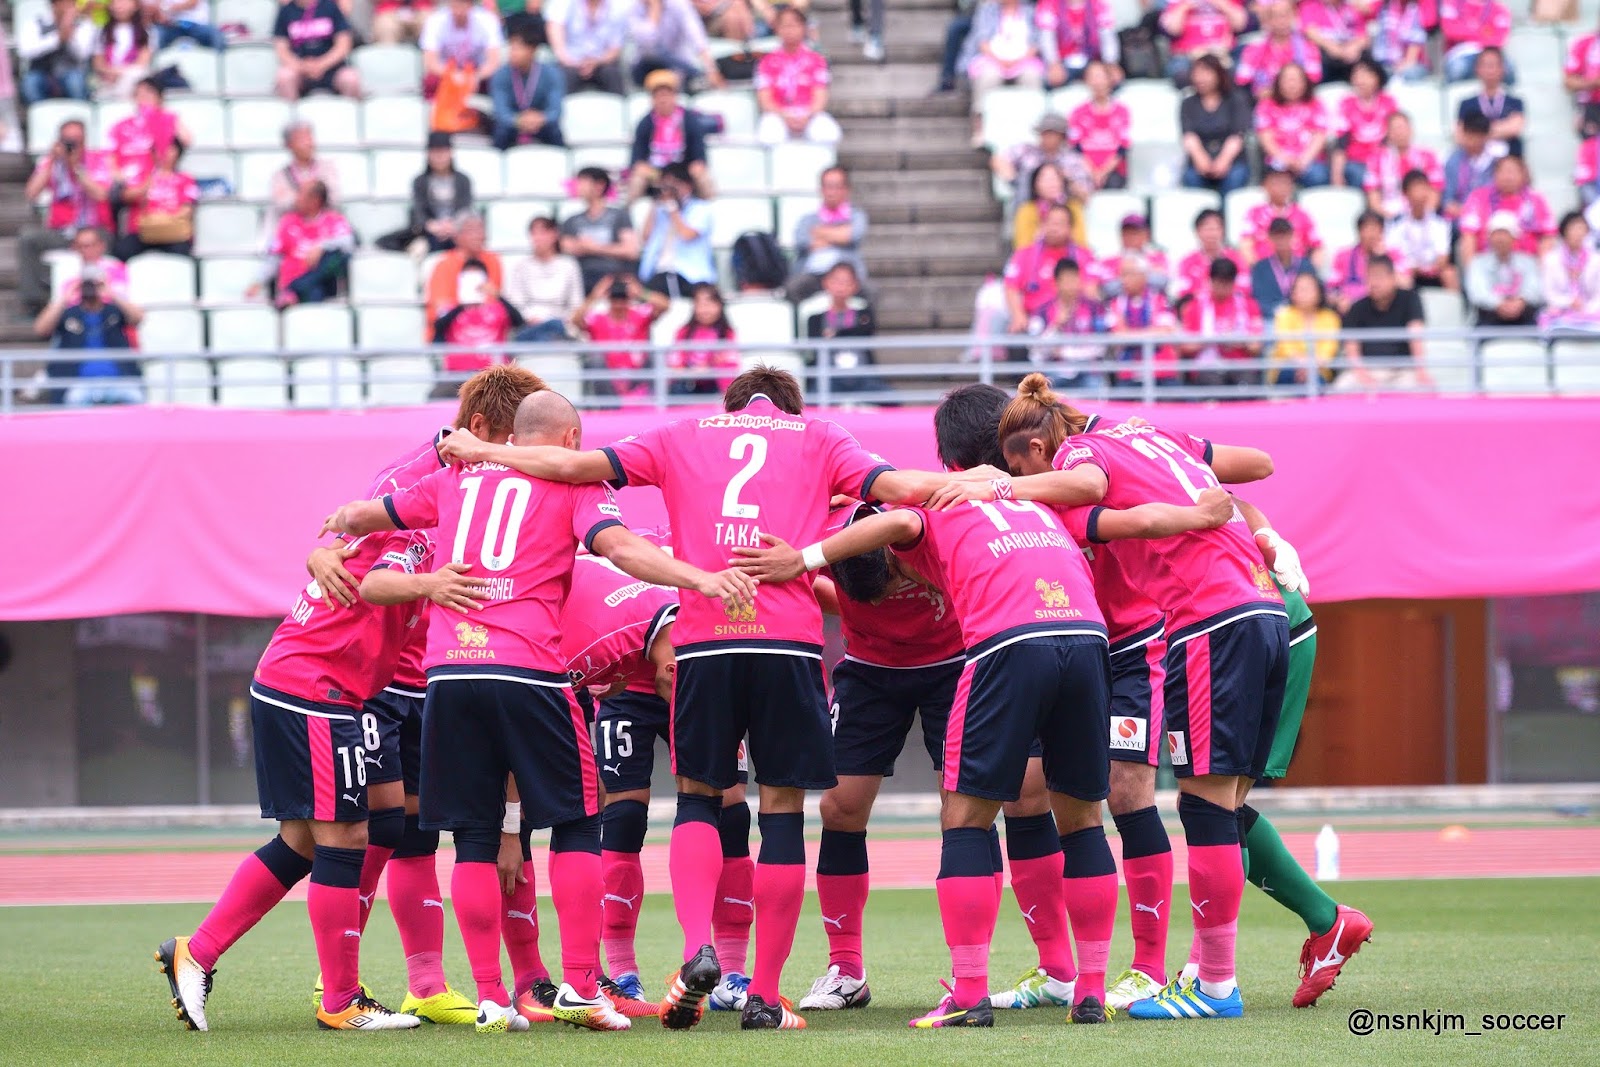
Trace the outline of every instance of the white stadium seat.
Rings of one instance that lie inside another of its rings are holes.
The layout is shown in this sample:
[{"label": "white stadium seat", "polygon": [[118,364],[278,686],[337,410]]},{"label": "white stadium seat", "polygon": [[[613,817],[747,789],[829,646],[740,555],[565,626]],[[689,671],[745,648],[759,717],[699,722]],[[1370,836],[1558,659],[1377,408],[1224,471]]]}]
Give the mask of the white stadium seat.
[{"label": "white stadium seat", "polygon": [[1555,380],[1557,391],[1566,394],[1600,394],[1600,337],[1592,340],[1558,340],[1552,347],[1552,354],[1555,370]]},{"label": "white stadium seat", "polygon": [[671,300],[668,307],[651,327],[651,340],[654,344],[665,347],[671,345],[675,340],[677,332],[688,322],[692,312],[692,301],[685,299]]},{"label": "white stadium seat", "polygon": [[228,145],[226,115],[222,102],[216,99],[195,97],[191,98],[175,98],[166,105],[190,131],[192,147],[203,149],[222,149]]},{"label": "white stadium seat", "polygon": [[226,201],[202,201],[197,206],[195,221],[195,236],[194,251],[203,269],[209,257],[220,255],[242,255],[260,251],[263,246],[262,215],[261,210],[251,204]]},{"label": "white stadium seat", "polygon": [[288,154],[280,149],[238,153],[235,157],[238,167],[238,182],[235,193],[242,200],[263,202],[270,199],[270,190],[273,175],[288,163]]},{"label": "white stadium seat", "polygon": [[318,154],[332,163],[338,175],[338,195],[341,200],[366,198],[371,195],[371,186],[368,153],[361,151],[323,151]]},{"label": "white stadium seat", "polygon": [[340,304],[317,303],[292,305],[283,311],[281,321],[283,351],[293,353],[330,353],[347,351],[354,348],[354,324],[348,307]]},{"label": "white stadium seat", "polygon": [[1548,393],[1550,387],[1548,373],[1548,354],[1543,344],[1535,340],[1498,339],[1485,342],[1480,349],[1483,366],[1483,387],[1486,392],[1528,394]]},{"label": "white stadium seat", "polygon": [[706,114],[721,116],[725,129],[720,136],[728,142],[737,143],[754,141],[757,118],[757,107],[754,92],[712,91],[699,94],[693,98],[693,108]]},{"label": "white stadium seat", "polygon": [[189,91],[198,96],[215,97],[221,90],[221,75],[218,54],[211,50],[198,47],[188,47],[186,42],[181,42],[176,46],[165,49],[155,55],[151,67],[158,70],[169,66],[176,67],[189,84]]},{"label": "white stadium seat", "polygon": [[429,119],[425,102],[416,96],[375,96],[364,101],[362,105],[362,127],[365,145],[370,147],[383,145],[414,146],[424,143],[428,129]]},{"label": "white stadium seat", "polygon": [[624,127],[627,137],[631,139],[639,123],[650,109],[652,103],[649,94],[641,91],[635,91],[626,97],[624,103]]},{"label": "white stadium seat", "polygon": [[412,184],[425,166],[425,152],[415,149],[403,150],[391,149],[372,152],[370,158],[372,175],[371,194],[374,198],[410,200]]},{"label": "white stadium seat", "polygon": [[1251,209],[1266,202],[1266,193],[1260,186],[1248,186],[1233,191],[1224,198],[1224,210],[1227,240],[1233,245],[1244,239],[1246,232],[1246,218]]},{"label": "white stadium seat", "polygon": [[239,304],[247,301],[246,291],[256,283],[262,281],[264,262],[260,256],[247,257],[209,256],[200,260],[200,301],[203,306]]},{"label": "white stadium seat", "polygon": [[584,92],[566,96],[562,106],[561,129],[569,145],[615,144],[631,140],[631,131],[625,127],[623,99],[610,93]]},{"label": "white stadium seat", "polygon": [[779,198],[777,211],[778,227],[776,232],[779,243],[784,247],[792,249],[799,223],[804,216],[817,210],[821,203],[819,195],[792,195]]},{"label": "white stadium seat", "polygon": [[287,369],[283,361],[277,357],[257,358],[218,359],[218,403],[226,407],[280,409],[287,406]]},{"label": "white stadium seat", "polygon": [[1141,141],[1178,143],[1181,139],[1178,118],[1180,98],[1178,91],[1166,80],[1136,80],[1126,82],[1117,90],[1116,99],[1127,107],[1132,118],[1135,139]]},{"label": "white stadium seat", "polygon": [[762,147],[715,144],[708,147],[707,165],[719,194],[760,194],[768,192],[771,186],[768,176],[768,152]]},{"label": "white stadium seat", "polygon": [[199,180],[218,179],[226,181],[237,193],[238,177],[235,154],[225,150],[211,151],[199,150],[185,153],[180,168]]},{"label": "white stadium seat", "polygon": [[1448,136],[1448,129],[1444,120],[1444,99],[1438,84],[1432,81],[1411,83],[1394,80],[1387,85],[1386,90],[1394,99],[1400,110],[1405,111],[1411,119],[1416,139],[1421,142],[1432,143]]},{"label": "white stadium seat", "polygon": [[379,237],[401,230],[408,225],[409,211],[406,204],[395,201],[347,201],[343,207],[343,213],[363,246],[372,246]]},{"label": "white stadium seat", "polygon": [[1356,235],[1355,221],[1367,205],[1362,192],[1349,188],[1328,186],[1300,191],[1297,202],[1312,220],[1324,247],[1333,250],[1354,245]]},{"label": "white stadium seat", "polygon": [[[28,152],[33,155],[46,154],[58,138],[59,125],[64,122],[73,119],[84,122],[87,134],[98,136],[92,126],[95,113],[93,105],[85,101],[59,99],[39,101],[28,108]],[[93,143],[104,142],[102,137]]]},{"label": "white stadium seat", "polygon": [[1446,329],[1460,329],[1465,323],[1465,310],[1461,294],[1440,288],[1428,287],[1419,287],[1417,291],[1421,299],[1424,313],[1424,322],[1429,328]]},{"label": "white stadium seat", "polygon": [[415,349],[424,343],[424,313],[421,307],[413,305],[408,307],[360,307],[356,308],[358,344],[363,351],[383,351],[387,349]]},{"label": "white stadium seat", "polygon": [[209,350],[215,353],[231,354],[246,353],[272,353],[278,350],[279,326],[278,313],[266,305],[218,310],[208,312]]},{"label": "white stadium seat", "polygon": [[753,345],[787,345],[795,339],[793,309],[786,301],[772,299],[731,300],[726,307],[728,319],[741,343]]},{"label": "white stadium seat", "polygon": [[173,404],[191,406],[210,406],[214,403],[212,383],[213,370],[210,361],[203,359],[180,359],[168,360],[146,359],[141,366],[148,403],[155,405]]},{"label": "white stadium seat", "polygon": [[500,152],[491,148],[463,147],[455,150],[455,162],[457,169],[471,178],[475,200],[482,201],[501,195],[503,187],[503,163]]},{"label": "white stadium seat", "polygon": [[629,148],[622,145],[583,145],[573,149],[570,156],[570,165],[572,172],[590,166],[602,168],[615,175],[625,169],[628,165],[630,154]]},{"label": "white stadium seat", "polygon": [[431,391],[434,372],[433,361],[425,356],[392,356],[370,359],[367,364],[367,401],[370,406],[407,406],[425,403]]},{"label": "white stadium seat", "polygon": [[1194,232],[1194,219],[1203,209],[1220,209],[1222,199],[1215,191],[1191,189],[1172,189],[1152,197],[1152,241],[1176,260],[1199,247]]},{"label": "white stadium seat", "polygon": [[118,123],[134,113],[134,105],[129,100],[104,100],[95,105],[95,113],[91,131],[93,141],[104,146],[108,143],[110,130]]},{"label": "white stadium seat", "polygon": [[190,257],[156,252],[145,252],[128,260],[129,294],[132,302],[148,307],[193,305],[195,298],[195,263]]},{"label": "white stadium seat", "polygon": [[712,242],[715,247],[730,247],[741,234],[751,231],[771,233],[774,225],[771,201],[767,198],[727,197],[713,200],[711,204],[713,222],[712,227]]},{"label": "white stadium seat", "polygon": [[553,213],[549,200],[501,199],[488,204],[486,221],[489,247],[498,251],[524,253],[529,249],[528,227],[532,219],[538,216],[549,216]]},{"label": "white stadium seat", "polygon": [[508,196],[540,196],[553,198],[566,196],[566,182],[569,175],[569,156],[564,149],[541,145],[516,146],[504,153],[504,194]]},{"label": "white stadium seat", "polygon": [[422,82],[421,56],[418,48],[408,45],[367,45],[354,50],[352,57],[353,66],[360,73],[362,88],[367,93],[380,98],[385,94],[412,94],[413,98]]},{"label": "white stadium seat", "polygon": [[139,325],[139,348],[145,356],[165,355],[193,355],[205,352],[204,331],[201,313],[192,307],[150,310]]},{"label": "white stadium seat", "polygon": [[221,54],[222,91],[230,98],[245,96],[265,96],[273,93],[278,65],[275,53],[271,47],[233,46]]},{"label": "white stadium seat", "polygon": [[569,396],[577,396],[581,388],[581,362],[578,357],[570,354],[552,352],[520,355],[516,360],[517,364],[539,375],[551,389]]},{"label": "white stadium seat", "polygon": [[235,23],[246,26],[251,41],[270,41],[278,11],[278,5],[271,0],[217,0],[212,15],[213,25],[223,26]]},{"label": "white stadium seat", "polygon": [[1034,139],[1033,127],[1047,109],[1047,101],[1042,90],[1014,87],[1001,87],[991,91],[983,100],[983,134],[986,145],[997,152],[1016,144]]},{"label": "white stadium seat", "polygon": [[300,100],[295,109],[295,120],[311,124],[319,150],[363,147],[360,119],[360,108],[355,100],[341,96],[317,95]]},{"label": "white stadium seat", "polygon": [[361,252],[352,258],[350,269],[349,297],[352,304],[363,305],[390,304],[415,304],[419,297],[416,266],[408,255],[401,253],[381,252]]},{"label": "white stadium seat", "polygon": [[360,402],[363,391],[361,364],[355,358],[311,356],[293,360],[290,367],[293,389],[293,406],[300,408],[353,407]]},{"label": "white stadium seat", "polygon": [[277,99],[231,100],[228,107],[230,146],[236,149],[281,149],[283,145],[283,132],[292,120],[291,106],[285,101]]},{"label": "white stadium seat", "polygon": [[815,192],[818,188],[821,173],[836,162],[835,149],[831,146],[786,142],[773,147],[770,151],[770,168],[772,175],[771,192],[777,194]]},{"label": "white stadium seat", "polygon": [[1093,194],[1088,201],[1085,221],[1087,245],[1098,253],[1108,254],[1113,250],[1120,248],[1120,224],[1122,219],[1130,214],[1146,215],[1147,211],[1147,200],[1141,195],[1125,191],[1102,190]]}]

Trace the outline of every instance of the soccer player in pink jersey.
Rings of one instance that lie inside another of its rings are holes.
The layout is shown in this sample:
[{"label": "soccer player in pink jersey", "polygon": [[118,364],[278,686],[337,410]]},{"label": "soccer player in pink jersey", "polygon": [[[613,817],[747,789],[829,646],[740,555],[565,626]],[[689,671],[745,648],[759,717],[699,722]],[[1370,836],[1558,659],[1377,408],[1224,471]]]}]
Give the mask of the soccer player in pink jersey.
[{"label": "soccer player in pink jersey", "polygon": [[[329,516],[324,529],[357,536],[385,529],[438,527],[450,544],[450,559],[481,570],[483,608],[464,619],[439,609],[431,613],[427,657],[428,686],[422,733],[421,824],[426,829],[452,829],[458,856],[451,889],[480,1000],[477,1026],[482,1033],[526,1029],[503,984],[500,960],[501,886],[497,868],[503,830],[520,828],[513,815],[535,827],[551,827],[551,886],[561,932],[564,981],[550,1010],[557,1020],[592,1029],[622,1030],[631,1024],[599,990],[598,946],[601,921],[599,783],[585,722],[558,646],[559,611],[570,583],[576,547],[581,543],[642,580],[688,588],[722,602],[730,614],[749,610],[754,585],[733,571],[714,575],[668,556],[621,525],[619,510],[602,485],[572,486],[526,477],[499,463],[469,463],[433,473],[410,488],[377,501],[352,501]],[[564,397],[544,389],[521,403],[512,433],[520,440],[561,449],[575,448],[582,436],[577,412]],[[413,599],[416,591],[399,579],[367,593],[378,601]],[[506,810],[507,774],[516,782],[520,811]]]},{"label": "soccer player in pink jersey", "polygon": [[[831,734],[821,671],[822,616],[808,581],[766,590],[755,607],[725,612],[703,600],[685,602],[673,629],[678,662],[672,724],[674,772],[680,792],[670,858],[674,903],[684,935],[684,964],[662,1002],[662,1024],[675,1030],[693,1026],[722,975],[712,940],[713,912],[723,859],[719,833],[720,795],[736,783],[740,740],[747,734],[760,789],[761,850],[755,873],[756,962],[740,1024],[745,1029],[802,1029],[805,1021],[786,1005],[778,990],[804,897],[804,791],[836,785]],[[758,365],[737,377],[724,396],[725,413],[679,420],[594,452],[487,446],[464,437],[446,442],[445,452],[463,460],[501,462],[534,476],[576,483],[612,479],[617,485],[650,484],[663,488],[677,556],[702,568],[722,565],[735,547],[757,545],[768,530],[799,540],[815,540],[825,529],[832,495],[899,501],[920,500],[950,479],[947,475],[897,471],[867,451],[836,423],[804,417],[800,384],[788,373]]]},{"label": "soccer player in pink jersey", "polygon": [[[1056,822],[1061,829],[1066,881],[1073,881],[1075,853],[1096,853],[1091,907],[1073,913],[1080,950],[1087,957],[1070,1017],[1080,1023],[1104,1022],[1104,968],[1115,912],[1115,871],[1100,821],[1100,805],[1107,794],[1109,665],[1105,629],[1084,559],[1053,513],[1036,503],[1002,500],[995,504],[976,502],[942,511],[907,506],[864,519],[801,552],[766,534],[763,548],[738,548],[747,569],[767,586],[878,547],[890,547],[950,596],[967,650],[945,736],[941,786],[945,790],[939,902],[956,982],[936,1008],[911,1023],[916,1028],[993,1026],[986,966],[999,906],[989,854],[988,831],[1003,802],[1018,798],[1032,740],[1039,739]],[[1167,506],[1114,517],[1108,525],[1130,536],[1157,536],[1219,524],[1233,509],[1221,493],[1204,505]],[[934,415],[941,459],[949,468],[960,465],[946,449],[948,402]],[[1001,459],[993,421],[986,426],[982,459]],[[1098,962],[1099,986],[1087,970]]]},{"label": "soccer player in pink jersey", "polygon": [[[1242,518],[1212,530],[1193,531],[1165,540],[1131,541],[1116,550],[1121,562],[1165,614],[1168,645],[1163,699],[1169,755],[1180,784],[1179,812],[1188,845],[1190,893],[1199,951],[1198,982],[1170,982],[1158,996],[1134,1002],[1129,1015],[1141,1019],[1238,1017],[1244,1010],[1233,971],[1237,920],[1244,879],[1240,849],[1239,809],[1250,783],[1263,772],[1285,692],[1289,625],[1282,599]],[[1102,432],[1084,433],[1088,417],[1058,402],[1042,375],[1029,375],[1003,421],[1004,441],[1016,452],[1035,437],[1064,441],[1052,460],[1054,470],[988,486],[975,481],[944,489],[934,503],[944,507],[1004,492],[1065,506],[1084,505],[1129,508],[1145,502],[1187,503],[1217,485],[1220,476],[1236,482],[1265,476],[1271,472],[1271,458],[1255,450],[1220,446],[1186,435],[1169,435],[1150,425],[1123,424]],[[1073,520],[1090,542],[1100,541],[1097,511],[1077,512]]]}]

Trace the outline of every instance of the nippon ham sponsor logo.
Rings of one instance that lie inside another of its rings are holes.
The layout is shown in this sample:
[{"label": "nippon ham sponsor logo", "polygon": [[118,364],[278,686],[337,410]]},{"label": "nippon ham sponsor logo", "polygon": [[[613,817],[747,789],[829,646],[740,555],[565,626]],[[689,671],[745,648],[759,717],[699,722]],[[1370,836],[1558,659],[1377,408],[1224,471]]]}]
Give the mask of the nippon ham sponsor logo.
[{"label": "nippon ham sponsor logo", "polygon": [[1015,531],[1006,533],[988,542],[988,549],[995,558],[1014,551],[1041,548],[1064,548],[1076,552],[1079,548],[1072,540],[1058,531]]},{"label": "nippon ham sponsor logo", "polygon": [[1190,759],[1187,741],[1185,734],[1179,730],[1167,733],[1167,739],[1170,761],[1173,766],[1185,766],[1189,764]]},{"label": "nippon ham sponsor logo", "polygon": [[1145,720],[1124,716],[1111,719],[1109,745],[1112,750],[1141,751],[1146,750],[1147,726]]},{"label": "nippon ham sponsor logo", "polygon": [[511,472],[512,468],[502,464],[486,461],[480,461],[462,465],[462,473],[467,474],[483,472]]},{"label": "nippon ham sponsor logo", "polygon": [[790,431],[804,431],[807,425],[806,420],[794,418],[784,418],[740,412],[719,414],[702,418],[697,425],[702,428],[763,429]]},{"label": "nippon ham sponsor logo", "polygon": [[658,587],[646,582],[636,582],[618,589],[607,595],[603,601],[606,607],[613,608],[650,590]]}]

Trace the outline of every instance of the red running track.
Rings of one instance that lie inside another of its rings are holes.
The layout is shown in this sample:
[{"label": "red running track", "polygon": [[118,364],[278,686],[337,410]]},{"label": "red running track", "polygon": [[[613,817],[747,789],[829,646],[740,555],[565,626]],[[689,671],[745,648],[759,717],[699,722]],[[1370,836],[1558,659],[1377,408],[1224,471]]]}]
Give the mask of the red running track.
[{"label": "red running track", "polygon": [[[1359,831],[1341,835],[1341,876],[1346,880],[1554,876],[1600,876],[1600,827],[1530,829],[1479,829],[1456,839],[1436,831]],[[217,898],[241,858],[235,853],[166,851],[145,853],[47,854],[0,856],[0,906],[81,904],[208,903]],[[870,844],[873,886],[879,888],[931,887],[938,864],[938,841],[929,839],[878,839]],[[643,852],[646,887],[655,892],[668,890],[667,846],[651,844]],[[1313,867],[1313,833],[1285,833],[1286,844],[1309,870]],[[440,861],[440,884],[448,891],[452,851],[444,848]],[[1175,865],[1179,881],[1184,881],[1184,845],[1175,838]],[[542,855],[535,854],[541,881],[545,867]],[[304,898],[304,883],[291,896]]]}]

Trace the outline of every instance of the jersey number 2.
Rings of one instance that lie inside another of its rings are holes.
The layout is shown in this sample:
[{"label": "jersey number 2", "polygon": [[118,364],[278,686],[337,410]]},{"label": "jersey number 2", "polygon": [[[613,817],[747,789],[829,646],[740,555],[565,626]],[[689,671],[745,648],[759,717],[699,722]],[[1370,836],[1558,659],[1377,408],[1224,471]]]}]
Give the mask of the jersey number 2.
[{"label": "jersey number 2", "polygon": [[767,459],[768,443],[766,439],[755,434],[741,434],[732,440],[729,455],[731,459],[738,460],[744,459],[748,450],[749,458],[744,467],[731,478],[725,490],[722,513],[724,517],[755,520],[759,517],[760,505],[743,503],[739,499],[739,494],[747,484],[763,467]]},{"label": "jersey number 2", "polygon": [[[522,524],[531,496],[531,485],[526,479],[506,478],[497,485],[484,529],[480,558],[484,567],[491,571],[505,570],[513,560]],[[457,527],[451,557],[451,562],[464,563],[468,537],[472,526],[481,490],[482,477],[471,477],[461,480],[460,487],[466,494]]]}]

